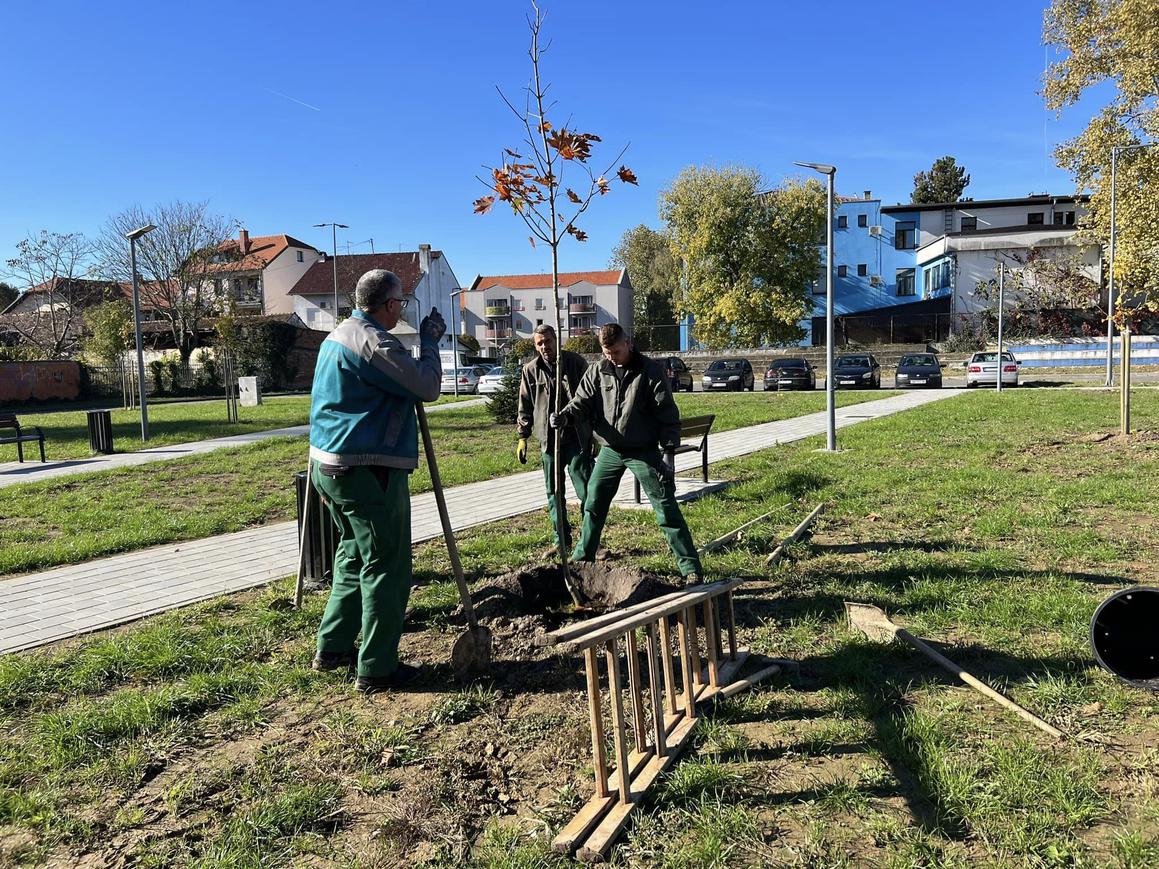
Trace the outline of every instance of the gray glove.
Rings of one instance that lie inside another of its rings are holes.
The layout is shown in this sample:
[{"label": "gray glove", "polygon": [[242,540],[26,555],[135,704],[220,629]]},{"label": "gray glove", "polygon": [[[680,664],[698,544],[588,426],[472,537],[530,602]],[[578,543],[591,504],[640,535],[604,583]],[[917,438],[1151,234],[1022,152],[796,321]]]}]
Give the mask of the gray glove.
[{"label": "gray glove", "polygon": [[446,332],[446,324],[443,317],[438,311],[436,307],[432,307],[430,314],[423,318],[419,328],[420,336],[438,342]]}]

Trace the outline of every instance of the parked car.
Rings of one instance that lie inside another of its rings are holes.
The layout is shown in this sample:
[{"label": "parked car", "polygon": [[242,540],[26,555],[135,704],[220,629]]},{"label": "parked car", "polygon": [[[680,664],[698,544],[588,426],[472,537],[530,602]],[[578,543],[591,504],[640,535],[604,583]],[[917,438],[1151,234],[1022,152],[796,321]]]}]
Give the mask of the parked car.
[{"label": "parked car", "polygon": [[[997,351],[983,351],[974,353],[966,365],[967,372],[966,381],[967,388],[973,388],[979,385],[997,385],[998,368],[999,366]],[[1001,358],[1002,378],[1003,386],[1018,386],[1020,364],[1010,351],[1004,351]]]},{"label": "parked car", "polygon": [[928,388],[940,388],[942,384],[942,370],[937,356],[931,353],[905,354],[899,362],[895,374],[895,388],[923,387]]},{"label": "parked car", "polygon": [[833,372],[835,388],[880,388],[881,382],[880,365],[872,354],[843,354],[836,359]]},{"label": "parked car", "polygon": [[734,358],[717,360],[711,363],[706,369],[702,379],[702,386],[705,391],[722,390],[731,390],[740,391],[744,389],[753,390],[755,385],[755,378],[751,364],[745,359]]},{"label": "parked car", "polygon": [[453,371],[444,371],[441,381],[441,393],[456,393],[456,378],[458,381],[457,391],[461,394],[471,394],[476,392],[479,379],[487,372],[483,366],[460,367]]},{"label": "parked car", "polygon": [[665,365],[666,371],[672,391],[677,392],[683,389],[689,392],[693,392],[693,377],[691,371],[680,357],[670,356],[659,360]]},{"label": "parked car", "polygon": [[489,370],[479,378],[476,389],[477,393],[481,395],[489,395],[499,391],[506,374],[506,370],[501,366],[491,366]]},{"label": "parked car", "polygon": [[781,358],[772,360],[767,369],[764,376],[764,387],[765,391],[774,390],[812,390],[816,388],[816,371],[807,359],[799,358]]}]

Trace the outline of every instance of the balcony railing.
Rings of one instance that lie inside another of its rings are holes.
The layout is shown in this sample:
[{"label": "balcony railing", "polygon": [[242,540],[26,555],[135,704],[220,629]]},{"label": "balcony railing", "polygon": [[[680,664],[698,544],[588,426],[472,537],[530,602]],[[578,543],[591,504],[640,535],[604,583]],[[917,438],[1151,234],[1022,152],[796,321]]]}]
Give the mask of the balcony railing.
[{"label": "balcony railing", "polygon": [[488,339],[506,339],[511,337],[511,329],[508,327],[499,327],[497,328],[487,328],[485,331],[485,337]]},{"label": "balcony railing", "polygon": [[593,303],[580,303],[576,302],[569,305],[569,312],[572,314],[580,314],[595,313],[596,309],[596,305]]},{"label": "balcony railing", "polygon": [[574,336],[577,335],[587,335],[592,334],[593,330],[592,328],[584,327],[571,327],[570,330],[570,334]]},{"label": "balcony railing", "polygon": [[490,318],[507,317],[511,315],[511,310],[509,306],[505,304],[500,305],[489,305],[485,306],[485,316]]}]

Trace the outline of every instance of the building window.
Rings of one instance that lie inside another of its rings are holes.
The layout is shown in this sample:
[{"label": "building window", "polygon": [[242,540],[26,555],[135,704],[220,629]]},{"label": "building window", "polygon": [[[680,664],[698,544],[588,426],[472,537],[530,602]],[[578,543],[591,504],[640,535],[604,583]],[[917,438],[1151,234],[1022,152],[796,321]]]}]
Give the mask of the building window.
[{"label": "building window", "polygon": [[951,286],[951,274],[950,261],[946,260],[938,264],[924,270],[924,290],[927,297],[930,292]]},{"label": "building window", "polygon": [[296,259],[298,263],[304,262],[304,252],[299,249],[296,253]]},{"label": "building window", "polygon": [[535,310],[540,311],[545,309],[544,302],[542,298],[535,298]]},{"label": "building window", "polygon": [[524,311],[524,304],[523,300],[519,299],[512,299],[512,310],[517,311]]},{"label": "building window", "polygon": [[962,216],[961,221],[961,232],[977,231],[977,216]]},{"label": "building window", "polygon": [[1054,226],[1073,226],[1075,223],[1075,211],[1055,211],[1053,217]]},{"label": "building window", "polygon": [[825,288],[820,280],[816,279],[810,282],[811,291],[813,295],[825,295]]},{"label": "building window", "polygon": [[864,228],[868,226],[867,214],[858,214],[857,217],[857,223],[858,227]]},{"label": "building window", "polygon": [[543,320],[541,319],[537,319],[536,322],[536,326],[542,326],[543,324]]},{"label": "building window", "polygon": [[1033,212],[1027,214],[1027,225],[1044,225],[1044,212]]},{"label": "building window", "polygon": [[857,269],[857,274],[859,277],[863,277],[867,276],[867,264],[858,264]]},{"label": "building window", "polygon": [[914,268],[896,270],[896,281],[897,287],[896,294],[899,296],[913,296],[916,294],[915,287],[915,270]]},{"label": "building window", "polygon": [[837,268],[837,277],[842,278],[847,277],[847,265],[838,265]]},{"label": "building window", "polygon": [[900,250],[910,250],[916,248],[916,223],[913,221],[898,221],[895,226],[895,249]]},{"label": "building window", "polygon": [[848,225],[847,216],[843,215],[839,215],[837,219],[837,229],[845,229]]}]

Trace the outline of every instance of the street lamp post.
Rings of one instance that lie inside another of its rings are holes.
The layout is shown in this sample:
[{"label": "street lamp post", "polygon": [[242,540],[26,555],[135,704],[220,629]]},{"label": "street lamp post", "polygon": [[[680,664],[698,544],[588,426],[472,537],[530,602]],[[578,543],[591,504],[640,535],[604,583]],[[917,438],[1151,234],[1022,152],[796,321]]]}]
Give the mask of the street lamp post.
[{"label": "street lamp post", "polygon": [[148,423],[143,354],[143,347],[138,275],[136,260],[136,243],[139,238],[156,229],[156,225],[148,224],[125,234],[130,243],[130,258],[137,362],[138,374],[138,390],[141,419],[141,436],[143,443],[148,441]]},{"label": "street lamp post", "polygon": [[996,391],[1000,393],[1002,389],[1003,359],[1003,320],[1004,298],[1004,278],[1005,268],[1004,263],[1000,263],[999,268],[998,299],[998,343],[997,364],[996,368],[997,372],[997,380]]},{"label": "street lamp post", "polygon": [[833,452],[837,451],[835,422],[834,337],[833,229],[834,187],[836,167],[828,164],[797,162],[793,164],[827,175],[826,248],[826,381],[827,450]]},{"label": "street lamp post", "polygon": [[465,291],[461,288],[448,294],[452,300],[451,316],[452,320],[452,339],[451,343],[452,357],[452,367],[454,374],[454,395],[458,398],[458,376],[457,374],[458,362],[457,356],[458,352],[458,337],[455,313],[458,306],[458,302],[457,298]]},{"label": "street lamp post", "polygon": [[335,328],[338,324],[338,316],[339,312],[338,303],[337,249],[336,236],[336,232],[337,228],[350,228],[346,225],[332,222],[315,224],[314,228],[323,228],[328,226],[332,228],[333,271],[333,297],[334,313],[333,315]]}]

